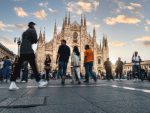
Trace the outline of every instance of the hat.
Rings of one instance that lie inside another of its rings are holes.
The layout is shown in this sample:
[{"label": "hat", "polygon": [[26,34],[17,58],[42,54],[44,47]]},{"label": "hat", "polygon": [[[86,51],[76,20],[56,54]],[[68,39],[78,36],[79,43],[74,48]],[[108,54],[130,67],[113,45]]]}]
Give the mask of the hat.
[{"label": "hat", "polygon": [[29,22],[28,25],[35,25],[37,24],[33,22]]}]

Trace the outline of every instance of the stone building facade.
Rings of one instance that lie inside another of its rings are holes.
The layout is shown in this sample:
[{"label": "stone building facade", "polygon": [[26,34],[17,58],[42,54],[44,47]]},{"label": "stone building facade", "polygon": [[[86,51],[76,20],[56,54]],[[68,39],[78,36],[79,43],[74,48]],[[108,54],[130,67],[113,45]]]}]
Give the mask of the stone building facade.
[{"label": "stone building facade", "polygon": [[11,59],[14,59],[14,55],[15,56],[13,52],[11,51],[1,43],[0,44],[0,58],[2,58],[6,56],[7,56]]},{"label": "stone building facade", "polygon": [[[95,28],[93,28],[93,35],[91,36],[87,31],[87,29],[86,18],[81,16],[81,20],[80,25],[77,21],[71,22],[70,17],[70,15],[65,17],[63,21],[62,28],[60,32],[57,32],[57,28],[56,23],[55,21],[53,36],[52,40],[48,41],[50,42],[45,42],[45,29],[43,33],[40,31],[39,35],[39,39],[36,52],[37,62],[37,64],[40,72],[41,71],[44,69],[44,63],[45,57],[48,53],[50,55],[52,63],[51,62],[52,69],[56,69],[57,68],[56,61],[57,52],[60,45],[61,40],[64,39],[67,41],[67,45],[71,48],[71,54],[74,46],[78,46],[79,50],[81,54],[81,71],[84,72],[83,61],[84,63],[84,46],[87,44],[89,44],[91,49],[94,51],[94,71],[97,72],[101,70],[103,70],[103,64],[107,57],[108,59],[109,55],[109,50],[107,38],[106,36],[103,36],[102,42],[101,40],[99,44],[96,42],[97,37]],[[71,57],[68,64],[68,71],[66,72],[70,73],[71,65]]]}]

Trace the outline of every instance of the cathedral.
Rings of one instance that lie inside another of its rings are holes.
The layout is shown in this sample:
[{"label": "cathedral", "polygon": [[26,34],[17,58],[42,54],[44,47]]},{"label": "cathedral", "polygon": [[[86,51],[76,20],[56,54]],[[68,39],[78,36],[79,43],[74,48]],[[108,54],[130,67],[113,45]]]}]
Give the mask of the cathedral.
[{"label": "cathedral", "polygon": [[[72,54],[72,51],[74,46],[78,46],[81,56],[81,66],[80,70],[84,73],[84,65],[83,67],[84,59],[84,46],[87,44],[89,44],[94,53],[94,64],[93,68],[96,73],[97,73],[103,70],[103,64],[105,60],[109,57],[109,49],[108,44],[107,37],[105,34],[99,44],[96,41],[97,38],[96,33],[95,27],[93,28],[93,32],[92,37],[87,31],[86,17],[84,16],[83,18],[81,15],[81,20],[80,25],[77,21],[71,22],[70,15],[70,13],[68,16],[66,15],[63,21],[62,28],[60,32],[57,32],[57,27],[56,22],[55,22],[53,34],[53,38],[49,42],[45,42],[45,29],[43,33],[40,31],[39,35],[39,39],[36,51],[36,58],[39,71],[43,71],[44,69],[44,62],[47,54],[49,54],[51,59],[51,62],[52,70],[57,69],[58,69],[58,65],[57,67],[56,62],[57,52],[59,47],[61,43],[61,40],[64,39],[67,41],[67,44],[70,48]],[[71,59],[70,57],[68,65],[67,72],[69,75],[71,72]]]}]

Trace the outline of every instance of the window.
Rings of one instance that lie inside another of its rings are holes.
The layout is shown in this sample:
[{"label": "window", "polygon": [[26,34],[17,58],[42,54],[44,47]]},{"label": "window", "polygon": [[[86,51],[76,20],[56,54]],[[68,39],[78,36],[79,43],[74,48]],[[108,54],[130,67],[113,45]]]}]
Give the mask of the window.
[{"label": "window", "polygon": [[75,32],[73,34],[73,42],[76,43],[77,43],[77,40],[78,34],[79,33]]},{"label": "window", "polygon": [[101,64],[101,60],[99,58],[98,60],[98,64]]}]

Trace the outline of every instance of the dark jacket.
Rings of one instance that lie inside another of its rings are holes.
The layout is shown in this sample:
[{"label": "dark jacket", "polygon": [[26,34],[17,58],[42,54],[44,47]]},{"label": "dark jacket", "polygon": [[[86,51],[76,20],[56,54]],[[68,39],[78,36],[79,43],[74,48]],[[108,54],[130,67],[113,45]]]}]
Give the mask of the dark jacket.
[{"label": "dark jacket", "polygon": [[22,35],[22,40],[20,50],[20,54],[29,54],[34,53],[34,50],[32,48],[32,44],[37,43],[37,34],[35,30],[35,29],[28,28]]}]

